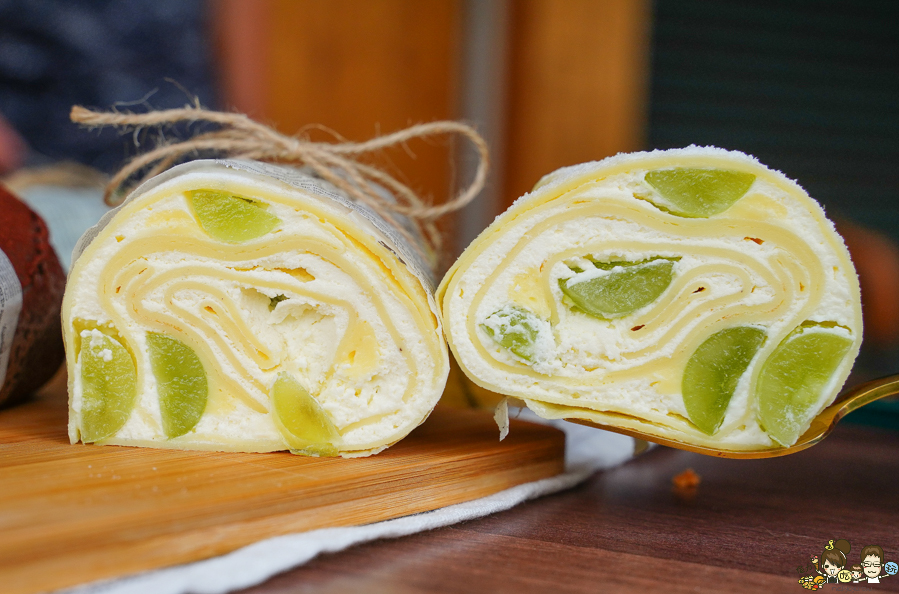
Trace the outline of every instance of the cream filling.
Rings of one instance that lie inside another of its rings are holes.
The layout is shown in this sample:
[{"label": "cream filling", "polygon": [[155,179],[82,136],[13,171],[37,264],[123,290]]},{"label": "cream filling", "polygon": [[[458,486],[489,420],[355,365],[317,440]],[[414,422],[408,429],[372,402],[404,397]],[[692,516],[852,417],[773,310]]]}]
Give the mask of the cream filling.
[{"label": "cream filling", "polygon": [[[341,453],[376,451],[400,439],[426,417],[441,394],[447,371],[445,348],[422,286],[409,272],[417,291],[409,291],[409,277],[378,258],[332,221],[332,212],[307,197],[301,201],[278,188],[249,184],[243,174],[228,170],[215,177],[186,174],[125,206],[78,261],[67,286],[65,317],[71,384],[71,408],[76,428],[81,407],[81,378],[76,325],[84,321],[114,327],[135,357],[138,370],[138,398],[129,420],[109,443],[209,449],[265,451],[286,448],[272,417],[269,391],[279,372],[288,371],[319,401],[341,434]],[[155,378],[151,370],[145,334],[150,331],[171,334],[194,349],[203,362],[209,383],[209,400],[198,426],[186,435],[168,441],[163,434]],[[269,235],[240,244],[224,244],[207,236],[197,222],[185,196],[185,189],[221,189],[265,201],[281,222]]]},{"label": "cream filling", "polygon": [[[464,369],[479,385],[527,400],[543,416],[585,418],[606,424],[651,430],[661,435],[741,449],[774,445],[756,421],[757,407],[751,396],[754,378],[766,357],[794,327],[805,320],[837,322],[860,341],[857,280],[841,243],[824,217],[796,199],[794,191],[760,175],[747,194],[726,212],[706,220],[669,216],[646,200],[654,191],[642,181],[648,169],[635,166],[548,199],[535,190],[532,208],[524,199],[489,230],[471,254],[465,254],[440,286],[449,340]],[[765,327],[767,340],[738,385],[718,433],[709,437],[689,424],[680,389],[684,366],[695,349],[714,332],[737,324]],[[677,258],[672,283],[657,301],[623,318],[606,321],[573,312],[564,302],[558,279],[586,280],[605,273],[583,263],[584,255],[603,261],[638,261],[660,256]],[[533,363],[523,361],[495,342],[482,328],[491,314],[512,303],[542,318]],[[569,265],[577,265],[586,272],[575,273]],[[685,166],[674,159],[667,166]]]}]

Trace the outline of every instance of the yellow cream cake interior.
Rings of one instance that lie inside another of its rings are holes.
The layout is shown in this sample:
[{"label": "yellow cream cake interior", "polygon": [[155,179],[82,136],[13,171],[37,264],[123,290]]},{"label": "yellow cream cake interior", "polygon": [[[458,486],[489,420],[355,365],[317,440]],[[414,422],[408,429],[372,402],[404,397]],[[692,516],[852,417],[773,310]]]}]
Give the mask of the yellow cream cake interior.
[{"label": "yellow cream cake interior", "polygon": [[302,454],[355,456],[375,453],[400,440],[427,417],[441,395],[448,371],[448,356],[427,274],[414,252],[375,215],[352,204],[330,186],[292,171],[237,162],[199,161],[174,168],[143,185],[87,239],[69,277],[63,308],[70,399],[69,434],[72,442],[233,451],[289,450]]}]

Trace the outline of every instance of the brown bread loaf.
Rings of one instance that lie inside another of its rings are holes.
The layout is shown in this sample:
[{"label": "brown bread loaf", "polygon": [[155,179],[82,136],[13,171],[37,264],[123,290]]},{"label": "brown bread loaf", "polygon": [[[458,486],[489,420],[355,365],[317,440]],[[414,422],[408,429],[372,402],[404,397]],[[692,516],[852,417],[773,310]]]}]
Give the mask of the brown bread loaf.
[{"label": "brown bread loaf", "polygon": [[22,307],[12,344],[6,378],[0,378],[0,408],[22,401],[40,387],[57,371],[64,357],[60,320],[60,310],[66,277],[49,242],[48,230],[43,220],[26,205],[0,185],[0,249],[12,263],[22,287]]}]

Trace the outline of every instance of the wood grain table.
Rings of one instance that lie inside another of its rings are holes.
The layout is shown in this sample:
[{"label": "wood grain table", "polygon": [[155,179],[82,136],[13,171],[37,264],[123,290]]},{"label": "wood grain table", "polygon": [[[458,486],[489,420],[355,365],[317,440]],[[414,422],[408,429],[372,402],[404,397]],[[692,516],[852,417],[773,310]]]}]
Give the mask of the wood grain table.
[{"label": "wood grain table", "polygon": [[[375,542],[317,558],[305,566],[280,575],[242,594],[277,594],[315,592],[467,593],[477,592],[807,592],[799,585],[797,567],[808,566],[811,555],[820,556],[829,539],[846,538],[852,545],[848,563],[858,563],[861,547],[875,543],[885,548],[887,559],[899,562],[899,432],[869,428],[844,422],[823,444],[786,458],[743,461],[711,458],[661,447],[622,467],[598,474],[580,487],[482,519],[400,539]],[[820,591],[899,591],[899,574],[876,585],[852,584],[827,585]],[[690,466],[703,479],[695,492],[674,492],[671,478]]]},{"label": "wood grain table", "polygon": [[283,452],[252,454],[70,444],[66,431],[67,401],[64,372],[59,374],[34,400],[0,413],[0,594],[33,594],[221,555],[265,538],[329,527],[361,525],[427,511],[484,497],[517,485],[558,475],[564,468],[565,434],[555,428],[512,419],[509,438],[500,443],[491,412],[437,406],[427,421],[381,455],[352,459],[303,457]]}]

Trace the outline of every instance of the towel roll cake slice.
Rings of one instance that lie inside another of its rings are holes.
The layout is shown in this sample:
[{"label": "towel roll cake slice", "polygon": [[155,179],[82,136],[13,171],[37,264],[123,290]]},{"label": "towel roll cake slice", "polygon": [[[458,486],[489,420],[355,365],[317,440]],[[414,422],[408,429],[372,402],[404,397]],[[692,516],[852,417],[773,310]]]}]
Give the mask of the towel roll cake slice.
[{"label": "towel roll cake slice", "polygon": [[81,239],[63,303],[63,322],[69,377],[71,441],[172,448],[262,452],[287,449],[302,454],[352,456],[373,454],[400,440],[428,416],[442,393],[448,371],[448,355],[427,270],[416,251],[378,215],[352,202],[329,184],[286,168],[236,161],[197,161],[171,169],[139,187],[126,202]]},{"label": "towel roll cake slice", "polygon": [[559,170],[545,178],[478,237],[445,277],[437,292],[450,345],[465,374],[481,387],[524,400],[537,414],[641,431],[661,438],[731,450],[754,450],[793,444],[819,412],[834,399],[850,371],[862,339],[859,284],[847,250],[822,210],[797,184],[744,154],[712,148],[692,148],[629,154]]}]

